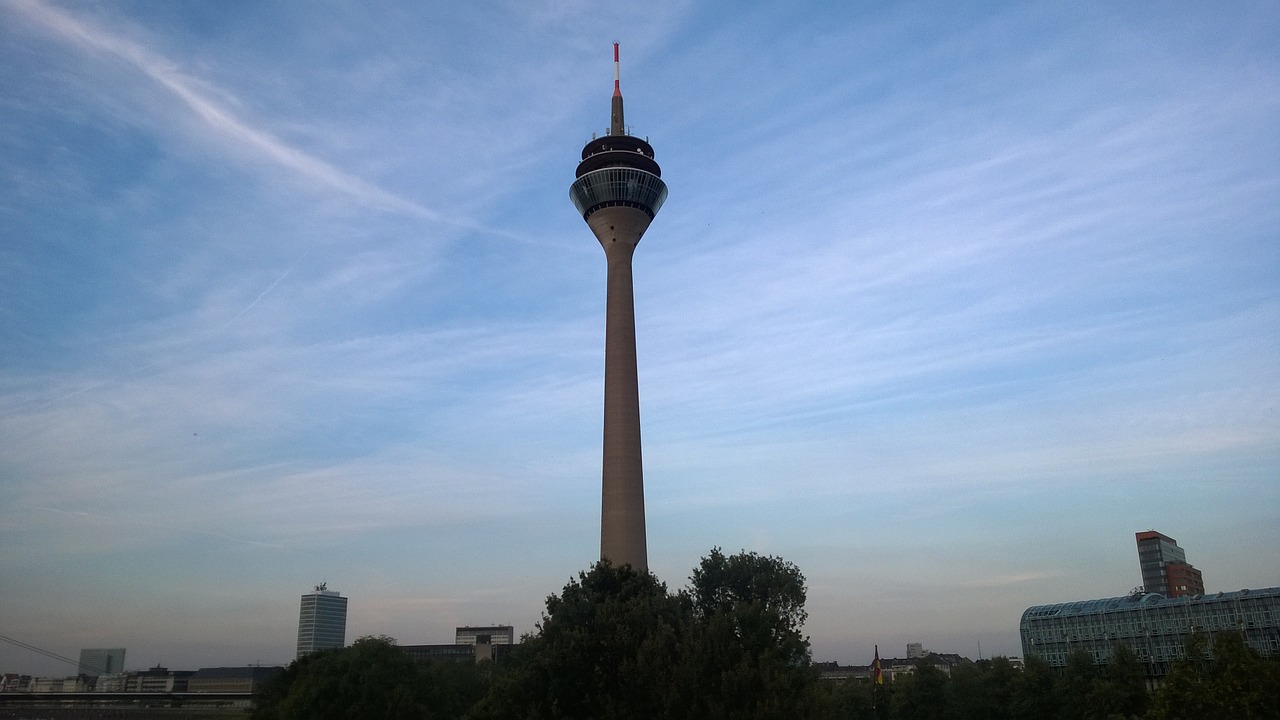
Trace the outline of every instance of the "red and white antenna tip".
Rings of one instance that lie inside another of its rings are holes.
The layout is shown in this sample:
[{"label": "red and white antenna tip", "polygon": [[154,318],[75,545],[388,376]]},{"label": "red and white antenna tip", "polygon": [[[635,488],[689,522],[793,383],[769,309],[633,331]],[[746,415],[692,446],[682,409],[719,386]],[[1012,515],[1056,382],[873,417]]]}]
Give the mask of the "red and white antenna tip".
[{"label": "red and white antenna tip", "polygon": [[620,75],[619,52],[619,42],[613,43],[614,51],[615,75],[615,81],[614,96],[621,96],[620,87]]}]

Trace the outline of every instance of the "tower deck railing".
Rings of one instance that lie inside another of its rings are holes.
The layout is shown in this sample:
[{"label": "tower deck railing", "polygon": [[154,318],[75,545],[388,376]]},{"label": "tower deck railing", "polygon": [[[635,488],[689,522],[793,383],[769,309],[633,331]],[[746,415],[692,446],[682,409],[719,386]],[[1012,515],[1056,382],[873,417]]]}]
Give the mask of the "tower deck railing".
[{"label": "tower deck railing", "polygon": [[570,188],[570,196],[576,208],[586,217],[601,207],[624,205],[642,210],[652,219],[665,200],[668,192],[666,185],[658,176],[643,170],[624,167],[609,167],[587,173],[578,178]]}]

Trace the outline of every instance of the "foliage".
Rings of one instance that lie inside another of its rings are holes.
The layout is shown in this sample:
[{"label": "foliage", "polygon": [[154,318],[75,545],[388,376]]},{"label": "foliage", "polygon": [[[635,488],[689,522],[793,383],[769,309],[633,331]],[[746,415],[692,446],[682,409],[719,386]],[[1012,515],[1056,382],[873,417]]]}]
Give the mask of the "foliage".
[{"label": "foliage", "polygon": [[891,699],[887,714],[884,702],[873,710],[871,700],[874,687],[868,680],[855,679],[819,686],[817,712],[810,717],[826,720],[921,720],[925,719],[962,720],[982,718],[1020,720],[1058,720],[1077,717],[1092,720],[1214,720],[1237,718],[1280,720],[1280,659],[1261,657],[1245,643],[1238,633],[1224,632],[1215,637],[1211,650],[1205,637],[1192,638],[1186,654],[1154,694],[1148,692],[1145,669],[1129,648],[1117,644],[1105,665],[1096,665],[1087,651],[1069,654],[1066,666],[1055,671],[1041,657],[1029,656],[1020,672],[1004,658],[953,667],[947,676],[930,666],[918,667],[913,675],[897,675],[883,688]]},{"label": "foliage", "polygon": [[546,611],[534,634],[526,637],[510,658],[510,667],[494,686],[477,714],[481,717],[508,718],[593,718],[660,717],[665,713],[666,693],[689,611],[685,599],[668,594],[666,587],[650,574],[600,563],[565,586],[561,595],[547,598]]},{"label": "foliage", "polygon": [[1140,717],[1145,714],[1149,700],[1144,669],[1133,652],[1124,644],[1117,644],[1114,648],[1109,662],[1099,675],[1089,693],[1087,705],[1089,713],[1092,717],[1119,717],[1123,718]]},{"label": "foliage", "polygon": [[517,648],[505,673],[477,711],[477,717],[502,718],[744,718],[788,718],[808,716],[817,678],[809,663],[807,638],[802,635],[805,595],[804,578],[793,564],[749,552],[727,557],[717,548],[694,570],[689,589],[673,594],[651,575],[601,562],[568,583],[560,596],[550,596],[538,629]]},{"label": "foliage", "polygon": [[430,720],[462,717],[486,690],[484,669],[471,664],[440,663],[420,664],[396,647],[394,640],[384,637],[362,637],[348,647],[309,654],[294,661],[259,694],[253,720]]},{"label": "foliage", "polygon": [[806,593],[804,577],[796,566],[779,558],[744,552],[728,557],[717,547],[694,569],[687,594],[693,612],[683,639],[677,676],[675,706],[692,718],[784,718],[809,715],[817,676],[810,664],[808,640],[802,633]]},{"label": "foliage", "polygon": [[1264,659],[1244,642],[1238,633],[1220,633],[1214,640],[1211,653],[1205,637],[1196,633],[1188,641],[1185,657],[1176,664],[1153,699],[1148,717],[1152,720],[1215,720],[1219,718],[1280,718],[1280,663],[1275,659]]},{"label": "foliage", "polygon": [[808,638],[804,636],[806,586],[799,569],[783,559],[744,552],[727,556],[717,547],[693,570],[688,587],[674,593],[650,574],[600,563],[570,581],[559,595],[551,595],[534,633],[524,638],[505,664],[415,663],[388,638],[366,636],[347,648],[311,654],[296,661],[260,692],[255,720],[399,718],[497,720],[664,718],[710,720],[766,720],[798,718],[821,720],[1215,720],[1219,718],[1280,718],[1280,660],[1261,658],[1238,633],[1220,632],[1211,642],[1198,634],[1189,639],[1187,651],[1155,694],[1148,693],[1144,668],[1131,650],[1118,644],[1103,666],[1082,649],[1068,655],[1066,666],[1054,672],[1042,659],[1029,656],[1020,672],[1005,657],[951,667],[948,674],[926,661],[880,686],[863,679],[821,682],[810,660]]},{"label": "foliage", "polygon": [[800,631],[807,617],[804,607],[806,599],[805,579],[796,566],[779,558],[745,552],[726,557],[720,548],[714,548],[693,572],[689,591],[696,617],[706,622],[718,617],[727,618],[734,633],[747,649],[774,654],[787,663],[798,664],[808,661],[808,642]]},{"label": "foliage", "polygon": [[1012,720],[1049,720],[1055,717],[1060,705],[1057,685],[1053,671],[1045,660],[1034,655],[1025,658],[1023,670],[1013,689],[1009,709]]},{"label": "foliage", "polygon": [[918,661],[914,672],[909,675],[894,678],[892,706],[894,717],[909,718],[916,720],[941,720],[945,717],[947,709],[947,675],[926,660]]},{"label": "foliage", "polygon": [[[1070,666],[1055,673],[1041,658],[1029,657],[1021,671],[1003,657],[950,667],[948,674],[926,661],[919,663],[912,674],[898,674],[881,689],[865,679],[853,679],[837,683],[825,683],[819,687],[817,712],[809,717],[831,720],[1052,720],[1066,716],[1103,720],[1142,718],[1142,711],[1124,703],[1135,700],[1130,693],[1136,688],[1140,694],[1136,702],[1146,703],[1145,686],[1140,666],[1128,651],[1117,650],[1105,668],[1096,667],[1087,654],[1078,655]],[[1065,692],[1082,693],[1076,698],[1063,697]]]},{"label": "foliage", "polygon": [[875,720],[888,714],[884,708],[876,708],[878,698],[883,705],[884,700],[876,696],[884,694],[884,686],[877,688],[869,680],[851,679],[834,682],[828,681],[820,682],[815,689],[815,700],[813,717],[825,720]]},{"label": "foliage", "polygon": [[947,685],[947,695],[948,717],[954,720],[1009,720],[1012,696],[1018,677],[1016,670],[1007,658],[998,657],[993,660],[981,660],[973,665],[961,665],[952,669]]},{"label": "foliage", "polygon": [[1099,675],[1091,653],[1078,647],[1067,655],[1065,666],[1056,683],[1060,707],[1057,716],[1060,720],[1094,720],[1089,707],[1089,696]]}]

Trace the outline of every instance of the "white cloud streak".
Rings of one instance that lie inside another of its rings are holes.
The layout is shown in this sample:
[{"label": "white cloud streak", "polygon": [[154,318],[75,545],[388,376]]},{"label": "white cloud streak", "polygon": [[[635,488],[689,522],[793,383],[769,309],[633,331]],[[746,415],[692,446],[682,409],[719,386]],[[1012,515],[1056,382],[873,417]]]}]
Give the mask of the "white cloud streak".
[{"label": "white cloud streak", "polygon": [[82,50],[106,54],[124,61],[167,90],[210,130],[236,149],[252,151],[318,186],[336,191],[368,207],[491,234],[515,237],[511,233],[488,228],[471,220],[450,217],[367,182],[286,143],[268,132],[260,129],[199,89],[199,83],[178,69],[177,64],[131,41],[94,26],[40,0],[15,0],[14,6],[44,27],[72,42]]}]

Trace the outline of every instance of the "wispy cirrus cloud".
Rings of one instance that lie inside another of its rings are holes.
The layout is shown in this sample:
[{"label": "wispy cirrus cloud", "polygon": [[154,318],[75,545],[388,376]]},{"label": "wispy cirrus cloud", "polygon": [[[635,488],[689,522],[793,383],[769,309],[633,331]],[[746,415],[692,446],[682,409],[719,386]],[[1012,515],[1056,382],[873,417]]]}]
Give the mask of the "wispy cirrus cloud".
[{"label": "wispy cirrus cloud", "polygon": [[[315,186],[337,192],[367,207],[470,229],[497,232],[469,219],[452,217],[383,189],[287,143],[254,123],[203,89],[207,85],[180,70],[179,64],[141,45],[39,0],[17,0],[12,6],[37,23],[85,51],[104,54],[121,60],[177,98],[185,108],[222,142],[241,152],[247,152],[260,159],[265,159]],[[226,97],[223,91],[216,94]]]}]

